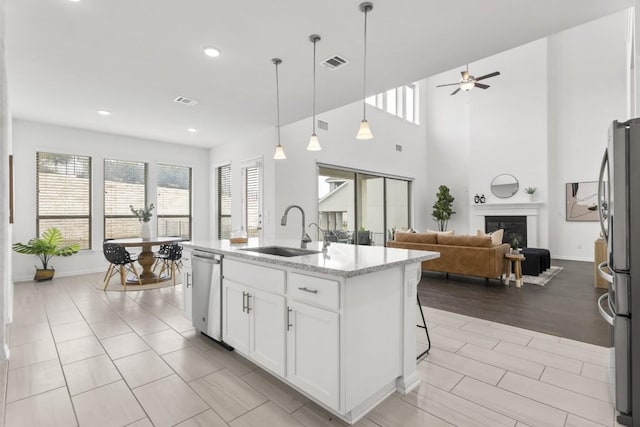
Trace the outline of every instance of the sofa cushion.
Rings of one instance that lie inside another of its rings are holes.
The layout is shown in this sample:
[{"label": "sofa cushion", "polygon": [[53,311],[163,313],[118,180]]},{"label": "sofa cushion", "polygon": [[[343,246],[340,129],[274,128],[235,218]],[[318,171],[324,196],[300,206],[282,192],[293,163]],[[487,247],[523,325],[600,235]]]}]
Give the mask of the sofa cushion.
[{"label": "sofa cushion", "polygon": [[445,245],[458,246],[481,247],[492,247],[492,241],[490,236],[485,236],[445,235],[437,235],[438,244]]},{"label": "sofa cushion", "polygon": [[455,233],[455,231],[454,230],[444,231],[439,231],[428,229],[427,228],[427,233],[432,233],[440,235],[454,235]]},{"label": "sofa cushion", "polygon": [[437,244],[437,234],[433,233],[426,233],[404,232],[395,232],[395,241],[398,242],[423,243],[428,244]]},{"label": "sofa cushion", "polygon": [[483,230],[478,229],[477,232],[477,236],[486,237],[484,236],[489,236],[491,237],[493,246],[501,245],[504,242],[502,242],[504,234],[504,229],[499,229],[487,234],[482,231]]}]

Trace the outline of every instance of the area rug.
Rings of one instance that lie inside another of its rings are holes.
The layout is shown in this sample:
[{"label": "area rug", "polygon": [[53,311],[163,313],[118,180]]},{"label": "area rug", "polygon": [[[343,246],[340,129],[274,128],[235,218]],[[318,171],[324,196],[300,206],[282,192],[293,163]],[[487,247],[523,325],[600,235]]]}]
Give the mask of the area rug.
[{"label": "area rug", "polygon": [[[145,285],[131,284],[127,284],[126,292],[147,290],[156,289],[174,286],[172,280],[168,280],[162,282],[146,284]],[[125,291],[124,287],[121,284],[119,278],[113,278],[110,283],[106,290],[106,291],[123,292]],[[96,289],[102,290],[104,286],[103,282],[101,282],[96,285]],[[175,286],[182,286],[181,281],[177,281]]]},{"label": "area rug", "polygon": [[[523,275],[523,283],[536,285],[543,286],[547,284],[554,277],[563,270],[563,267],[556,266],[552,266],[544,272],[537,276]],[[515,277],[513,272],[511,276],[511,281],[515,281]]]}]

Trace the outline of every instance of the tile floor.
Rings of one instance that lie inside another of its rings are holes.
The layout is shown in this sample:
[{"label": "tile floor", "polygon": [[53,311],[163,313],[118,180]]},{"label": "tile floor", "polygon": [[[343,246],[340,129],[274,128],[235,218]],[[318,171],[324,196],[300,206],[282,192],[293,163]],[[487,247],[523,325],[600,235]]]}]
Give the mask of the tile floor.
[{"label": "tile floor", "polygon": [[[20,283],[15,286],[14,321],[10,329],[11,357],[8,368],[5,415],[5,426],[195,426],[268,427],[345,425],[299,394],[235,353],[230,353],[195,334],[189,322],[181,316],[181,286],[138,292],[103,292],[96,288],[102,276],[96,274],[57,279],[49,284]],[[394,393],[358,423],[358,427],[383,426],[411,427],[416,426],[563,426],[568,427],[615,426],[614,415],[608,392],[608,354],[605,348],[434,309],[425,308],[434,349],[417,367],[422,381],[419,388],[405,397]],[[418,348],[424,348],[426,342],[423,330],[417,329]]]}]

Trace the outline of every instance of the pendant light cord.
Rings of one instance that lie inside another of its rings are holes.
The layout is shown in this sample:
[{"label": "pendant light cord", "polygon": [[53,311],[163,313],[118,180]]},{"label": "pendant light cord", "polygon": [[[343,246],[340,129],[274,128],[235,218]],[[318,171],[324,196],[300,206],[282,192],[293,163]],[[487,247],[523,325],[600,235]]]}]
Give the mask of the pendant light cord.
[{"label": "pendant light cord", "polygon": [[277,102],[277,128],[278,142],[278,146],[282,145],[281,144],[280,141],[280,120],[279,99],[279,88],[278,69],[278,65],[279,65],[276,61],[275,65],[276,73],[276,86],[277,92],[276,90],[277,96],[276,94]]},{"label": "pendant light cord", "polygon": [[368,10],[369,9],[365,8],[364,13],[365,17],[364,24],[364,59],[363,64],[364,62],[363,71],[363,119],[366,120],[366,80],[367,58],[367,18]]},{"label": "pendant light cord", "polygon": [[313,47],[314,45],[313,52],[313,132],[312,132],[315,136],[316,130],[316,75],[316,47],[317,39],[313,38]]}]

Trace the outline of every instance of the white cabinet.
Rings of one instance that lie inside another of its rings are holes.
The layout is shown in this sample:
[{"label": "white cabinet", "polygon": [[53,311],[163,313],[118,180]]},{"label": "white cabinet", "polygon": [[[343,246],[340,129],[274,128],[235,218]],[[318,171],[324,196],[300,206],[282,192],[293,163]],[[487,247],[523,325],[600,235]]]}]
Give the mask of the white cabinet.
[{"label": "white cabinet", "polygon": [[316,398],[330,408],[337,410],[339,406],[339,317],[338,313],[316,307],[289,299],[288,316],[287,356],[287,379],[293,384]]},{"label": "white cabinet", "polygon": [[285,297],[256,289],[224,278],[223,286],[224,340],[239,352],[247,356],[264,367],[281,376],[285,376],[285,337],[286,333],[285,314]]},{"label": "white cabinet", "polygon": [[183,301],[183,314],[187,319],[192,320],[192,270],[191,255],[192,255],[190,250],[184,250],[182,256],[182,279]]}]

